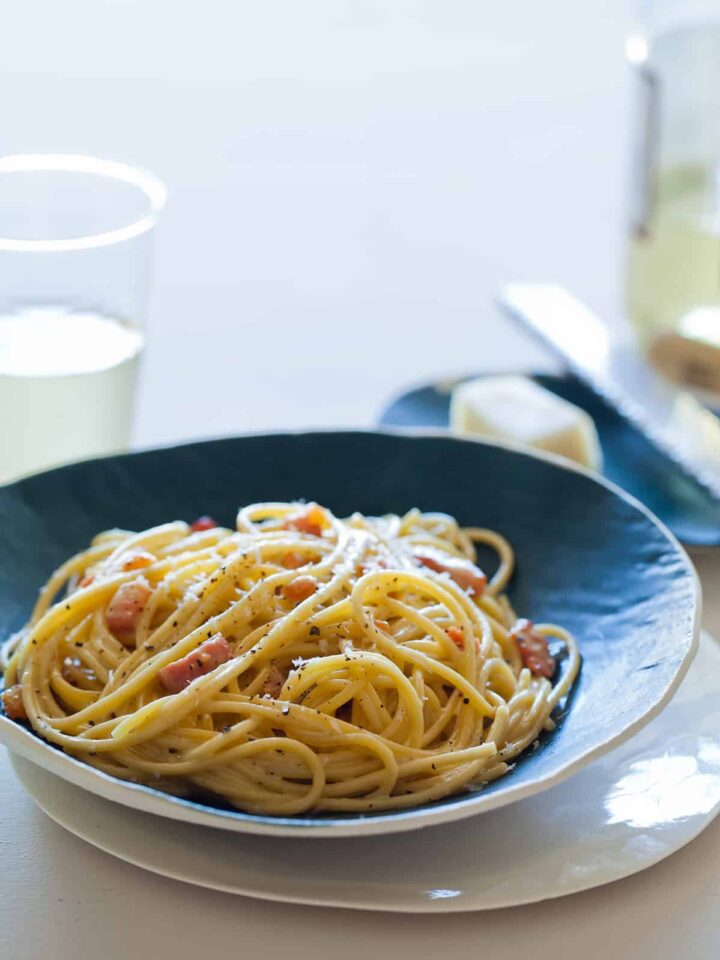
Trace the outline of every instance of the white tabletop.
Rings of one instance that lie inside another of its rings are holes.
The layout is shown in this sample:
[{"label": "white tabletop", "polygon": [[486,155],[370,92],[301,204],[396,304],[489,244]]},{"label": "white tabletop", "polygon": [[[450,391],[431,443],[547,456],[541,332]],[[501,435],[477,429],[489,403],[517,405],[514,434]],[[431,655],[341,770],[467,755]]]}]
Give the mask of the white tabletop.
[{"label": "white tabletop", "polygon": [[[409,382],[473,370],[544,367],[549,360],[494,311],[491,298],[512,278],[562,281],[609,317],[620,302],[630,97],[622,50],[633,7],[624,0],[482,3],[473,0],[280,0],[181,4],[167,0],[29,0],[5,12],[2,51],[3,88],[11,91],[0,129],[0,152],[43,150],[93,153],[145,165],[167,180],[172,196],[157,237],[156,286],[136,436],[139,445],[267,428],[371,424],[388,396]],[[175,960],[236,956],[259,950],[267,957],[411,957],[460,955],[558,957],[708,958],[717,955],[720,822],[671,859],[636,877],[561,901],[492,913],[436,917],[368,915],[254,902],[161,879],[102,854],[51,823],[23,794],[3,753],[0,757],[0,956],[5,960],[171,957]],[[697,560],[709,596],[704,625],[719,636],[718,559],[707,553]]]}]

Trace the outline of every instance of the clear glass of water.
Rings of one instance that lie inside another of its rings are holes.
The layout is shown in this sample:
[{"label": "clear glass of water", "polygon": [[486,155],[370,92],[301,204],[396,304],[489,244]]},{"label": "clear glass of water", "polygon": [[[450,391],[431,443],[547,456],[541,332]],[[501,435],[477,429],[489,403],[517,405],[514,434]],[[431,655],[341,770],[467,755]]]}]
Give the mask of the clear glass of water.
[{"label": "clear glass of water", "polygon": [[118,163],[75,155],[14,155],[0,158],[0,483],[64,462],[125,450],[130,440],[136,379],[143,346],[151,276],[153,231],[166,200],[166,189],[156,177]]}]

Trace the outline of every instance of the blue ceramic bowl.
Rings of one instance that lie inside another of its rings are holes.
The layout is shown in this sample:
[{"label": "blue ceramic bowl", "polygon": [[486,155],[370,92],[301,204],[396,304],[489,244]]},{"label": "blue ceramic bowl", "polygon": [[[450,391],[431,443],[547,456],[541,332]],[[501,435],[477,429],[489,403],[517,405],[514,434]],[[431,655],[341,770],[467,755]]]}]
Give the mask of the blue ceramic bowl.
[{"label": "blue ceramic bowl", "polygon": [[369,432],[322,432],[239,437],[84,462],[32,477],[0,489],[0,631],[3,638],[25,622],[40,585],[61,561],[84,546],[97,531],[114,526],[138,530],[163,521],[208,513],[231,526],[238,505],[259,500],[316,499],[338,514],[402,512],[411,507],[449,512],[465,525],[489,526],[502,532],[516,548],[518,568],[508,594],[521,615],[561,623],[577,635],[583,658],[582,672],[571,696],[558,713],[558,729],[521,758],[510,774],[482,789],[409,810],[361,815],[312,815],[290,818],[261,816],[172,797],[151,788],[115,780],[49,746],[26,729],[0,716],[0,738],[9,748],[57,774],[111,800],[164,816],[234,830],[262,833],[335,836],[399,831],[456,819],[495,808],[551,786],[633,734],[668,702],[689,664],[696,646],[699,617],[698,581],[687,556],[672,536],[645,508],[613,486],[559,461],[496,445],[435,435]]}]

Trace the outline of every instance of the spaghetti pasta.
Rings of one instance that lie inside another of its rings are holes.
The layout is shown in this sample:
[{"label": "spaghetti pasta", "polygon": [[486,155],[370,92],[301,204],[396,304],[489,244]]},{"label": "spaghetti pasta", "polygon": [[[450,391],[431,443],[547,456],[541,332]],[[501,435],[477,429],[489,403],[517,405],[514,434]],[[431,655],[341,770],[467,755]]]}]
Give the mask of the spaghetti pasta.
[{"label": "spaghetti pasta", "polygon": [[[484,529],[461,529],[450,516],[413,510],[402,516],[337,518],[318,504],[260,503],[240,509],[234,531],[203,518],[192,526],[178,521],[137,533],[114,529],[96,536],[89,548],[60,566],[42,590],[28,625],[5,646],[5,714],[28,723],[41,738],[113,776],[151,784],[173,793],[211,794],[241,809],[273,815],[292,815],[312,811],[370,811],[409,807],[441,798],[500,777],[543,730],[553,729],[552,712],[573,684],[581,662],[573,637],[561,627],[518,621],[503,591],[512,574],[515,554],[500,534]],[[476,565],[475,543],[494,548],[500,563],[490,582]],[[562,644],[565,660],[559,680],[547,645],[553,639]]]}]

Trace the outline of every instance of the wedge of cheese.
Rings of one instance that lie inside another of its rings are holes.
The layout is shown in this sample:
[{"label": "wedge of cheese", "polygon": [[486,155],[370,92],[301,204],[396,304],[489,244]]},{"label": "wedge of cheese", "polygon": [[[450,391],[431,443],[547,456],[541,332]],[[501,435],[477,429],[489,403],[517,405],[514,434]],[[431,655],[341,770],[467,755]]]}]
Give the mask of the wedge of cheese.
[{"label": "wedge of cheese", "polygon": [[583,410],[543,388],[527,378],[519,376],[490,376],[467,381],[452,390],[450,424],[452,430],[459,433],[506,441],[550,452],[567,458],[592,469],[599,470],[602,462],[601,450],[595,426],[590,416]]}]

